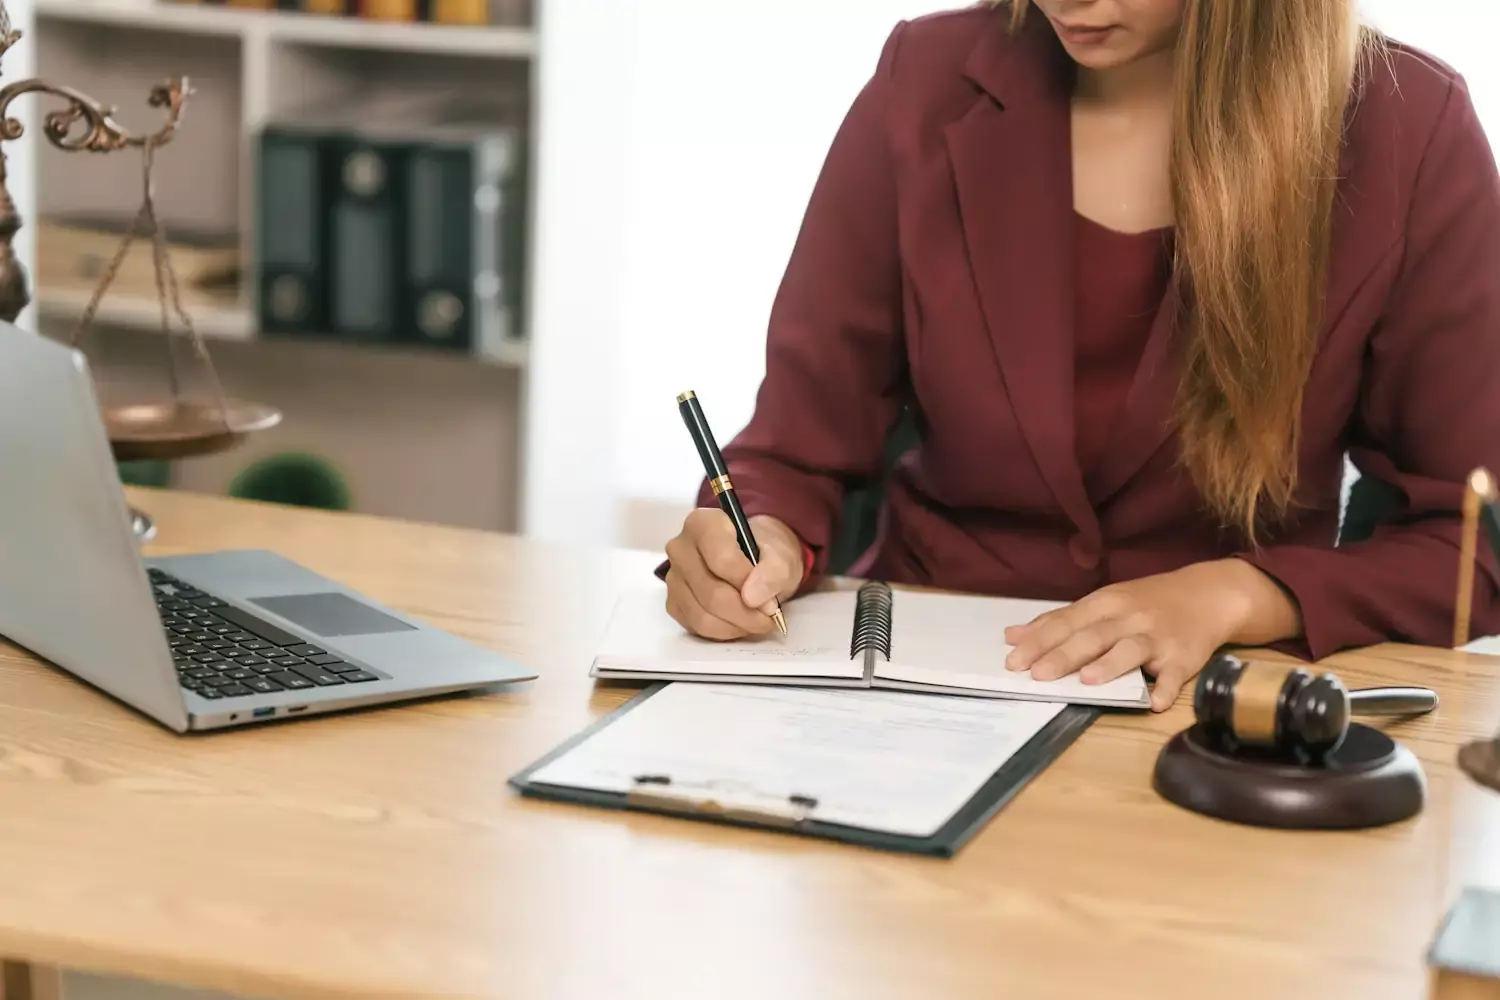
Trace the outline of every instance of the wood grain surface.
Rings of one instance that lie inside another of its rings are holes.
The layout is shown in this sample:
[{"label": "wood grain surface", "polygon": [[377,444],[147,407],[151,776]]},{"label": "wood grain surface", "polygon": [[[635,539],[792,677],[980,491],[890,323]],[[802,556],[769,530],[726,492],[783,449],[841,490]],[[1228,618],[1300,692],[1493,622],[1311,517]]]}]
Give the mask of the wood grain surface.
[{"label": "wood grain surface", "polygon": [[157,553],[266,546],[378,599],[535,666],[541,679],[514,690],[184,738],[13,648],[0,649],[0,956],[265,997],[703,998],[1140,997],[1413,998],[1426,990],[1425,952],[1457,880],[1453,859],[1500,830],[1488,802],[1469,810],[1453,761],[1457,747],[1500,720],[1500,660],[1392,646],[1329,660],[1350,685],[1427,682],[1445,698],[1438,714],[1392,727],[1423,759],[1431,786],[1428,810],[1402,826],[1364,833],[1305,834],[1233,828],[1168,806],[1149,787],[1155,754],[1191,718],[1187,697],[1167,715],[1108,714],[951,862],[888,855],[791,836],[519,800],[505,779],[636,690],[594,685],[586,671],[619,587],[649,582],[654,555],[574,549],[485,534],[164,492],[132,491],[131,499],[158,520]]}]

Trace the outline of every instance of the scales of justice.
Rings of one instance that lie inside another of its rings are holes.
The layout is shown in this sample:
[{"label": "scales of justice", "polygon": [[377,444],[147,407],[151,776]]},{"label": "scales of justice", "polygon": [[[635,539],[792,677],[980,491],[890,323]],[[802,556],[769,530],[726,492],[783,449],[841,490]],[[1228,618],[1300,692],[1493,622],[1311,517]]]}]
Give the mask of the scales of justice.
[{"label": "scales of justice", "polygon": [[[148,105],[164,110],[166,121],[154,132],[140,135],[126,130],[113,118],[117,110],[73,89],[32,77],[0,86],[0,144],[19,139],[25,126],[10,114],[13,102],[29,94],[45,95],[66,102],[64,107],[45,112],[41,133],[56,149],[85,154],[109,154],[128,149],[137,150],[142,162],[140,207],[66,343],[77,345],[91,325],[99,305],[136,239],[150,239],[166,370],[166,389],[161,397],[112,401],[101,391],[101,414],[116,461],[173,460],[225,451],[243,442],[248,434],[274,427],[282,416],[273,406],[226,397],[203,338],[180,303],[178,280],[168,252],[166,234],[155,210],[153,171],[156,151],[171,142],[181,122],[184,104],[192,92],[185,77],[172,77],[150,90]],[[14,253],[13,241],[23,222],[9,193],[4,146],[0,145],[0,320],[13,323],[31,301],[28,275]],[[0,60],[22,38],[0,0]],[[156,527],[143,512],[132,511],[134,531],[140,541],[150,540]],[[192,391],[188,381],[194,367],[206,391]],[[187,344],[178,343],[185,331]]]}]

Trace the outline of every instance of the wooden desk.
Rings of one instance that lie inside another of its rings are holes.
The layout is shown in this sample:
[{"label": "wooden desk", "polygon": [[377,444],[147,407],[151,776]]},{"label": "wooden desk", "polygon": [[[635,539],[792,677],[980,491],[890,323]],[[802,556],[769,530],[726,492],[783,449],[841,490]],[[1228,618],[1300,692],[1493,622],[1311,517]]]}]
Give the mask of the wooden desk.
[{"label": "wooden desk", "polygon": [[1442,713],[1403,728],[1403,738],[1426,760],[1433,800],[1424,816],[1397,828],[1360,834],[1307,835],[1239,829],[1184,813],[1158,800],[1148,785],[1157,748],[1190,718],[1185,703],[1165,717],[1119,716],[1102,720],[953,862],[890,856],[787,836],[519,800],[506,789],[505,778],[627,696],[628,689],[597,690],[585,673],[617,587],[647,578],[652,556],[574,550],[479,534],[163,493],[131,493],[161,526],[155,552],[264,545],[394,605],[536,665],[542,679],[513,693],[442,701],[204,736],[179,737],[15,650],[0,652],[0,956],[273,997],[736,998],[930,998],[1188,996],[1415,998],[1425,989],[1424,954],[1443,910],[1455,746],[1480,728],[1465,717],[1500,718],[1500,675],[1445,653],[1415,666],[1393,648],[1332,661],[1352,683],[1432,682],[1449,702]]}]

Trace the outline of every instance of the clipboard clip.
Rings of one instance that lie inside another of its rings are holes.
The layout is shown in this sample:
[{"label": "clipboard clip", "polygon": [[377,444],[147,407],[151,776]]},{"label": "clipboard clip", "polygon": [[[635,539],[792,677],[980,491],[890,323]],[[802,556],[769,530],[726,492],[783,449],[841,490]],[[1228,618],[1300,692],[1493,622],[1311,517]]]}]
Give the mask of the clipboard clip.
[{"label": "clipboard clip", "polygon": [[819,802],[815,797],[797,794],[787,795],[768,795],[747,787],[715,782],[692,785],[676,784],[669,775],[639,775],[634,778],[634,788],[626,794],[627,804],[671,813],[693,815],[793,829],[807,821]]}]

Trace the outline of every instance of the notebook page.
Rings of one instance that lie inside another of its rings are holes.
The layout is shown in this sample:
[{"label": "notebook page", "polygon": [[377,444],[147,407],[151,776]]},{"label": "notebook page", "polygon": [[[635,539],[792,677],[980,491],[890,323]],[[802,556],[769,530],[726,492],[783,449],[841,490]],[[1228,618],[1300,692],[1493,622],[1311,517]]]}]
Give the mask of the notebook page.
[{"label": "notebook page", "polygon": [[1012,647],[1005,642],[1004,630],[1007,626],[1025,624],[1045,612],[1065,605],[1052,602],[901,591],[893,597],[891,662],[876,665],[876,678],[1008,696],[1140,706],[1146,699],[1146,685],[1139,669],[1104,685],[1084,685],[1075,674],[1049,683],[1035,680],[1027,673],[1013,673],[1003,664]]},{"label": "notebook page", "polygon": [[595,660],[596,673],[632,671],[656,674],[699,674],[780,678],[813,677],[861,678],[864,673],[862,660],[850,659],[850,647],[856,596],[850,592],[814,593],[784,605],[789,634],[775,633],[735,642],[721,643],[692,636],[665,611],[665,588],[657,586],[633,590],[620,597]]},{"label": "notebook page", "polygon": [[530,774],[533,783],[626,794],[640,775],[668,775],[674,788],[746,802],[780,805],[795,795],[815,798],[812,820],[917,837],[932,836],[1008,760],[1064,708],[1059,704],[993,701],[873,691],[841,691],[705,684],[671,684],[575,747]]}]

